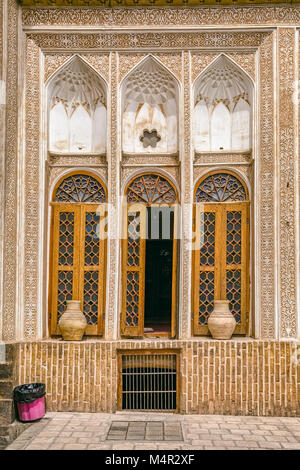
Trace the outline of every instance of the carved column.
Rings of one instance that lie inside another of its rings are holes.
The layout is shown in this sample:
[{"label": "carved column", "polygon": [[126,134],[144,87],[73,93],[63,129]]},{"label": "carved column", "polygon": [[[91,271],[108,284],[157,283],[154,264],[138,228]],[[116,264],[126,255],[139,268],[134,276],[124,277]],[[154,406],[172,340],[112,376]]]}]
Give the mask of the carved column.
[{"label": "carved column", "polygon": [[191,56],[189,51],[183,52],[183,74],[184,96],[184,115],[179,117],[183,120],[183,148],[181,149],[181,196],[182,218],[182,235],[180,243],[180,253],[181,267],[179,317],[179,338],[184,339],[190,337],[191,333],[191,267],[192,253],[190,243],[191,239],[192,221],[193,183],[193,158],[191,146],[191,117],[192,113],[191,104]]},{"label": "carved column", "polygon": [[278,135],[279,169],[279,184],[277,188],[277,195],[279,203],[279,227],[280,273],[279,277],[280,289],[280,298],[279,303],[280,313],[279,336],[285,338],[296,337],[297,327],[297,297],[296,250],[296,223],[297,217],[296,210],[297,170],[298,149],[296,143],[298,123],[297,118],[297,112],[298,98],[295,94],[296,68],[296,28],[278,28],[277,35],[278,43],[278,89],[279,97],[278,108],[279,112]]},{"label": "carved column", "polygon": [[257,255],[254,262],[258,266],[259,274],[256,279],[256,287],[255,291],[260,301],[256,304],[260,317],[260,330],[257,334],[264,338],[274,338],[276,334],[275,323],[275,316],[277,315],[275,277],[276,264],[275,259],[275,210],[274,191],[275,179],[274,174],[275,164],[275,137],[274,78],[274,67],[273,34],[269,34],[263,42],[259,50],[260,89],[259,104],[259,142],[258,161],[256,166],[255,197],[255,208],[257,215],[256,219],[258,222],[256,227],[257,233],[256,241],[258,245],[256,251]]},{"label": "carved column", "polygon": [[[1,185],[0,215],[3,222],[0,235],[1,241],[0,247],[2,258],[0,277],[1,282],[0,291],[4,294],[1,300],[0,327],[0,336],[4,341],[14,340],[16,335],[16,291],[17,257],[16,251],[17,243],[17,208],[18,186],[18,143],[17,139],[18,119],[18,44],[19,8],[15,0],[4,0],[1,4],[1,21],[4,17],[4,23],[1,22],[1,26],[7,26],[2,29],[1,44],[1,78],[2,82],[1,87],[1,123],[2,133],[0,141],[1,174],[2,178]],[[2,336],[1,333],[1,323],[2,325]]]},{"label": "carved column", "polygon": [[110,100],[107,101],[111,103],[110,116],[110,136],[108,139],[107,155],[108,159],[108,201],[110,202],[109,209],[109,215],[108,256],[108,272],[107,280],[108,284],[106,308],[105,329],[105,339],[115,339],[117,335],[117,322],[119,318],[119,268],[119,262],[120,244],[118,239],[119,229],[119,220],[118,215],[120,179],[120,155],[119,134],[117,126],[118,121],[118,52],[112,52],[110,56]]}]

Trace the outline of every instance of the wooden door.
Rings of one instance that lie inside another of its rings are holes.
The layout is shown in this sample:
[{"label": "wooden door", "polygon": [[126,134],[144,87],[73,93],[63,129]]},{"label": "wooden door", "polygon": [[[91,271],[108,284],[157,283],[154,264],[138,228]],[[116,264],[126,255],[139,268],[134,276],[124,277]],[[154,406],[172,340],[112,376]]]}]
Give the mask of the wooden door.
[{"label": "wooden door", "polygon": [[[126,227],[122,242],[122,299],[121,332],[122,336],[133,337],[142,337],[144,333],[145,291],[145,271],[146,249],[146,224],[147,206],[141,203],[130,205],[128,211],[124,210],[124,220],[126,220]],[[174,220],[172,232],[173,238],[172,265],[171,319],[171,330],[170,337],[174,337],[176,324],[175,314],[176,308],[176,290],[177,268],[177,255],[178,219],[177,208],[178,207],[174,206]]]},{"label": "wooden door", "polygon": [[230,301],[230,309],[237,322],[234,334],[245,334],[249,313],[249,202],[239,202],[237,203],[219,203],[195,204],[194,211],[194,227],[195,239],[193,255],[193,327],[195,335],[208,335],[207,320],[214,307],[214,300],[226,299]]},{"label": "wooden door", "polygon": [[105,298],[106,241],[102,221],[106,214],[101,205],[97,204],[60,204],[53,204],[52,227],[52,264],[50,284],[50,324],[51,334],[60,334],[58,322],[66,307],[66,300],[80,300],[82,310],[85,315],[88,324],[86,334],[90,335],[103,334],[103,325]]},{"label": "wooden door", "polygon": [[133,204],[128,207],[124,214],[126,223],[126,231],[125,236],[122,241],[122,265],[123,269],[122,276],[122,291],[123,296],[122,303],[121,330],[121,335],[129,337],[139,337],[143,336],[144,328],[144,308],[145,286],[145,259],[146,237],[146,206],[143,204]]}]

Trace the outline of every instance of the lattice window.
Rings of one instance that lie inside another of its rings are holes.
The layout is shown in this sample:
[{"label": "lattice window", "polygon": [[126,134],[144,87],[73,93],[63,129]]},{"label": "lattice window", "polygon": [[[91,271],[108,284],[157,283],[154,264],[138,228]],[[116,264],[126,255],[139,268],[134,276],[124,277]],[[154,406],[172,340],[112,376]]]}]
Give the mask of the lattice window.
[{"label": "lattice window", "polygon": [[59,237],[59,266],[73,266],[74,239],[74,212],[60,212]]},{"label": "lattice window", "polygon": [[247,198],[245,189],[241,182],[237,178],[231,174],[227,173],[217,173],[209,176],[200,183],[196,191],[195,202],[218,202],[241,201],[245,201]]},{"label": "lattice window", "polygon": [[[195,230],[200,235],[195,237],[196,243],[193,256],[194,270],[194,290],[193,294],[194,310],[194,334],[208,334],[207,321],[214,307],[214,300],[229,299],[229,307],[237,323],[235,334],[245,334],[249,305],[249,202],[244,201],[248,198],[245,189],[240,181],[230,173],[217,173],[209,176],[201,182],[196,191],[195,201],[202,204],[195,204]],[[236,200],[240,202],[230,202]]]},{"label": "lattice window", "polygon": [[72,300],[73,280],[73,273],[70,271],[60,271],[58,274],[58,281],[57,304],[57,318],[58,322],[66,307],[66,300]]},{"label": "lattice window", "polygon": [[86,334],[91,335],[102,334],[105,299],[105,268],[106,250],[105,227],[104,221],[107,214],[104,205],[98,204],[105,201],[105,192],[101,183],[90,175],[79,174],[69,176],[62,181],[58,187],[53,205],[53,250],[51,288],[50,292],[51,300],[51,334],[59,334],[58,322],[66,307],[66,300],[80,300],[82,310],[87,320]]},{"label": "lattice window", "polygon": [[56,191],[55,201],[59,202],[68,203],[76,202],[87,203],[102,203],[106,201],[105,193],[104,189],[100,182],[91,176],[83,174],[75,174],[77,175],[72,175],[64,179],[58,187]]},{"label": "lattice window", "polygon": [[172,203],[176,201],[176,193],[173,187],[166,179],[160,176],[151,174],[146,174],[138,177],[131,183],[127,190],[127,202],[131,203],[134,202],[143,202],[148,205],[156,203]]},{"label": "lattice window", "polygon": [[127,283],[126,306],[126,318],[125,322],[127,326],[138,327],[139,301],[139,273],[131,271],[127,273]]}]

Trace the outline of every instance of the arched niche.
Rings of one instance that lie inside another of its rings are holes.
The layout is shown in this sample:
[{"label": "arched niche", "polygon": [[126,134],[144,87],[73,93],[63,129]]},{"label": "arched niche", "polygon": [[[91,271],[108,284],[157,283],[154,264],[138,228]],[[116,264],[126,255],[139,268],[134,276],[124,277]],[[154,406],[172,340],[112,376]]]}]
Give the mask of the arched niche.
[{"label": "arched niche", "polygon": [[66,63],[50,80],[47,87],[49,132],[48,139],[49,150],[55,152],[71,152],[78,153],[83,152],[106,153],[106,87],[104,82],[93,69],[78,56],[74,56],[71,60]]},{"label": "arched niche", "polygon": [[149,56],[128,75],[122,85],[122,148],[125,153],[173,153],[177,152],[178,146],[178,86],[176,81],[169,71],[165,69],[162,65],[151,56]]},{"label": "arched niche", "polygon": [[252,134],[251,123],[253,100],[253,85],[250,79],[245,72],[226,56],[222,54],[199,76],[195,83],[194,92],[193,129],[193,140],[195,151],[223,151],[239,150],[241,151],[250,150],[252,146],[251,138]]}]

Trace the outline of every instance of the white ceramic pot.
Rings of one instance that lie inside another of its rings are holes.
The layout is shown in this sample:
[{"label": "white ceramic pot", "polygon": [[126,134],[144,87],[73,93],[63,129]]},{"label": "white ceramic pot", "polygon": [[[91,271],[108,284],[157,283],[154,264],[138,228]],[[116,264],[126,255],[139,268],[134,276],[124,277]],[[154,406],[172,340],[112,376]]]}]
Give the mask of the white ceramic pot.
[{"label": "white ceramic pot", "polygon": [[59,321],[59,326],[63,339],[63,340],[76,341],[80,341],[82,338],[86,328],[87,324],[86,319],[80,308],[80,300],[71,300],[67,302],[67,307],[65,311],[62,315]]},{"label": "white ceramic pot", "polygon": [[225,300],[216,300],[214,303],[214,309],[208,319],[208,327],[214,339],[220,339],[225,340],[231,338],[233,333],[236,326],[236,321],[229,308],[229,301]]}]

